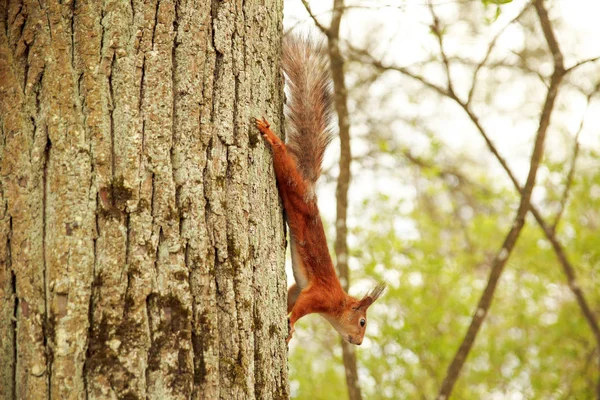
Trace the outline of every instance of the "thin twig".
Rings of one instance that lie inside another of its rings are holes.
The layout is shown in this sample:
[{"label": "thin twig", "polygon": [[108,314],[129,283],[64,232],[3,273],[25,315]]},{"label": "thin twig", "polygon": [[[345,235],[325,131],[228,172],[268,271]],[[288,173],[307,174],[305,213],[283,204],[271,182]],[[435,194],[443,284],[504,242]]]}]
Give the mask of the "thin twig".
[{"label": "thin twig", "polygon": [[583,65],[587,64],[588,63],[592,63],[597,61],[600,60],[600,56],[598,56],[593,58],[592,58],[581,61],[572,66],[568,68],[567,67],[566,73],[569,73]]},{"label": "thin twig", "polygon": [[511,52],[512,54],[516,56],[521,60],[522,64],[522,68],[537,76],[538,78],[544,86],[548,89],[549,85],[546,81],[546,77],[545,77],[538,71],[531,68],[527,65],[527,61],[524,57],[524,55],[518,52],[512,51]]},{"label": "thin twig", "polygon": [[416,156],[407,149],[401,149],[400,152],[411,164],[422,169],[435,169],[437,175],[442,178],[446,179],[451,177],[457,180],[460,184],[464,184],[481,191],[489,195],[490,191],[488,188],[478,183],[473,181],[458,170],[449,168],[445,169],[441,169],[432,165],[431,163]]},{"label": "thin twig", "polygon": [[478,75],[481,69],[487,62],[498,40],[509,26],[510,26],[521,18],[531,5],[529,2],[521,11],[518,15],[506,24],[494,37],[490,42],[486,53],[484,57],[480,63],[478,63],[474,71],[473,78],[473,82],[469,91],[468,97],[466,103],[470,104],[472,100],[478,80],[477,81]]},{"label": "thin twig", "polygon": [[[506,68],[513,69],[524,72],[528,74],[535,75],[547,88],[548,86],[543,76],[539,72],[534,70],[530,68],[526,65],[520,64],[511,64],[504,60],[499,60],[492,62],[486,62],[486,64],[482,65],[481,69],[485,68],[489,70],[494,70],[500,68]],[[449,60],[455,63],[459,63],[463,65],[472,67],[476,67],[480,64],[478,62],[456,56],[449,57]],[[415,63],[409,67],[419,67],[419,64]],[[515,55],[521,59],[521,56],[518,54],[513,52],[511,53]]]},{"label": "thin twig", "polygon": [[[330,29],[325,28],[318,20],[317,18],[312,11],[312,10],[307,0],[301,0],[307,12],[319,30],[324,34],[329,37],[330,35]],[[343,9],[340,9],[339,13],[341,14],[343,11]]]},{"label": "thin twig", "polygon": [[443,40],[443,34],[442,29],[440,25],[440,21],[435,12],[431,1],[428,1],[428,7],[430,11],[433,21],[432,25],[430,26],[431,30],[436,37],[438,44],[444,67],[446,73],[447,83],[447,91],[453,95],[454,92],[450,70],[450,64],[448,58],[444,49]]},{"label": "thin twig", "polygon": [[408,68],[404,67],[383,64],[382,62],[376,59],[368,52],[366,50],[358,49],[349,44],[347,44],[348,49],[352,52],[357,59],[364,63],[368,63],[381,71],[388,71],[390,70],[399,72],[420,82],[427,87],[446,97],[452,97],[450,93],[444,88],[427,80],[423,77],[415,73],[411,72]]},{"label": "thin twig", "polygon": [[[572,154],[571,162],[567,176],[565,185],[561,199],[559,205],[559,209],[553,222],[551,226],[551,231],[555,232],[564,211],[568,198],[568,194],[571,188],[577,159],[579,152],[580,147],[579,144],[579,137],[584,125],[585,117],[586,112],[584,112],[577,132],[574,139],[573,153]],[[588,106],[589,104],[589,96],[588,98]],[[587,106],[586,109],[587,112]]]}]

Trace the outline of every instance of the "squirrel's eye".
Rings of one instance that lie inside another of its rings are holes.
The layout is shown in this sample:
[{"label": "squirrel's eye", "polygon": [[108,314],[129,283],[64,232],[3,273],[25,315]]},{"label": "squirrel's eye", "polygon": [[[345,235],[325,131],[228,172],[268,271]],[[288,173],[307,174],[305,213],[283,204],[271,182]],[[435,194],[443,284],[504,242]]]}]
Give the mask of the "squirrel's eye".
[{"label": "squirrel's eye", "polygon": [[363,317],[360,321],[360,325],[363,327],[365,326],[366,322],[364,318]]}]

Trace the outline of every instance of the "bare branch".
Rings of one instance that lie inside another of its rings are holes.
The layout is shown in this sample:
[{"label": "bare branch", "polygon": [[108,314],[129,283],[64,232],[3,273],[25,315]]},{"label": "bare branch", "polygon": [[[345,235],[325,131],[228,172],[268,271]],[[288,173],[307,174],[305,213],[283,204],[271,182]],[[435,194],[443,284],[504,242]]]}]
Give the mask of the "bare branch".
[{"label": "bare branch", "polygon": [[352,51],[355,59],[360,60],[364,63],[367,63],[382,71],[386,71],[390,70],[399,72],[420,82],[427,87],[446,97],[452,97],[452,94],[447,91],[446,89],[431,82],[419,75],[410,71],[410,70],[404,67],[389,65],[385,65],[380,61],[374,58],[368,51],[355,48],[349,44],[347,44],[350,51]]},{"label": "bare branch", "polygon": [[536,75],[546,88],[549,88],[549,84],[546,81],[546,77],[545,77],[538,71],[531,68],[527,65],[527,61],[524,57],[523,54],[517,52],[511,51],[511,53],[518,57],[521,60],[522,64],[522,68]]},{"label": "bare branch", "polygon": [[564,60],[551,23],[548,15],[543,3],[543,0],[535,0],[534,3],[546,41],[554,60],[554,76],[559,76],[562,78],[565,72],[564,67]]},{"label": "bare branch", "polygon": [[[572,184],[576,162],[579,152],[579,137],[584,125],[585,117],[586,112],[584,112],[577,132],[575,136],[574,141],[573,152],[571,162],[567,176],[565,186],[560,202],[559,209],[557,213],[554,221],[551,226],[551,229],[554,233],[558,224],[563,214],[568,197],[568,194],[572,185]],[[588,98],[588,106],[589,104],[589,96]]]},{"label": "bare branch", "polygon": [[583,65],[590,63],[596,62],[596,61],[600,60],[600,56],[599,56],[597,57],[596,57],[584,60],[579,62],[572,66],[568,68],[567,67],[566,73],[569,73]]},{"label": "bare branch", "polygon": [[[445,179],[451,177],[458,181],[460,184],[464,184],[490,195],[490,189],[472,180],[460,171],[452,168],[441,169],[435,168],[438,176]],[[434,166],[430,163],[414,155],[407,149],[402,149],[401,152],[404,157],[413,165],[423,169],[434,169]]]},{"label": "bare branch", "polygon": [[[563,247],[556,237],[555,233],[545,220],[540,212],[534,205],[530,205],[530,209],[539,226],[541,227],[546,237],[551,244],[567,279],[567,283],[575,298],[595,338],[598,347],[600,348],[600,329],[597,320],[577,282],[575,271],[573,266],[567,257]],[[520,194],[523,194],[523,189],[518,182],[514,174],[496,148],[472,111],[464,104],[463,108],[474,124],[488,145],[489,149],[499,162]],[[600,400],[600,383],[598,387],[599,395],[597,396]]]},{"label": "bare branch", "polygon": [[[511,244],[510,238],[512,233],[523,224],[518,219],[521,213],[523,218],[527,210],[530,206],[529,202],[537,168],[541,157],[543,141],[549,122],[560,83],[565,74],[562,55],[542,0],[535,0],[536,9],[544,35],[554,59],[554,70],[541,116],[528,178],[525,186],[521,191],[521,201],[515,222],[504,244]],[[513,248],[503,246],[503,250],[495,258],[489,280],[465,337],[449,368],[438,397],[440,399],[447,399],[450,395],[455,382],[468,354],[493,298],[495,286],[504,265],[498,258],[506,248],[505,261]],[[585,315],[593,330],[597,331],[597,324],[587,305],[583,300],[583,295],[574,280],[573,269],[564,267],[568,264],[562,251],[556,251],[556,245],[555,250],[559,259],[563,259],[562,264],[569,280],[569,285],[576,296]],[[548,232],[545,222],[542,226],[548,237],[552,242],[556,242],[553,232]],[[498,155],[497,151],[493,153]]]},{"label": "bare branch", "polygon": [[486,53],[484,57],[480,63],[476,67],[473,76],[473,82],[469,91],[468,97],[466,103],[470,104],[475,91],[476,86],[478,81],[477,78],[479,73],[481,69],[487,62],[499,38],[500,38],[507,28],[520,19],[529,8],[532,3],[528,3],[515,18],[514,18],[501,29],[494,37],[491,41],[489,45]]},{"label": "bare branch", "polygon": [[441,55],[445,70],[447,79],[447,91],[453,95],[454,92],[450,70],[450,66],[449,61],[444,49],[443,42],[443,34],[442,29],[440,25],[440,21],[436,14],[433,6],[431,2],[432,1],[428,1],[428,7],[430,11],[433,21],[432,25],[430,26],[431,30],[436,37],[437,38],[439,50]]},{"label": "bare branch", "polygon": [[448,369],[437,399],[448,399],[470,351],[475,341],[476,337],[492,303],[496,287],[508,259],[517,241],[525,222],[525,216],[530,207],[530,200],[537,172],[543,152],[543,147],[549,119],[556,98],[557,86],[560,81],[561,75],[557,75],[556,83],[548,92],[536,138],[532,156],[527,180],[522,192],[521,199],[513,224],[505,239],[501,248],[494,258],[489,279],[475,311],[470,325],[464,338]]},{"label": "bare branch", "polygon": [[[330,30],[326,28],[319,22],[317,18],[313,13],[311,8],[307,0],[301,0],[306,10],[319,30],[324,34],[329,37],[330,33]],[[339,13],[341,14],[342,11],[340,9]]]},{"label": "bare branch", "polygon": [[[503,60],[500,60],[491,62],[487,62],[484,64],[469,59],[463,58],[456,56],[449,57],[450,61],[471,67],[493,70],[499,68],[507,68],[516,70],[530,74],[535,75],[544,85],[547,89],[548,85],[544,78],[539,71],[534,70],[528,66],[523,64],[520,65],[516,64],[512,64]],[[410,66],[412,67],[420,67],[427,64],[425,61],[421,63],[416,63]],[[513,54],[520,58],[522,60],[522,55],[513,52]]]}]

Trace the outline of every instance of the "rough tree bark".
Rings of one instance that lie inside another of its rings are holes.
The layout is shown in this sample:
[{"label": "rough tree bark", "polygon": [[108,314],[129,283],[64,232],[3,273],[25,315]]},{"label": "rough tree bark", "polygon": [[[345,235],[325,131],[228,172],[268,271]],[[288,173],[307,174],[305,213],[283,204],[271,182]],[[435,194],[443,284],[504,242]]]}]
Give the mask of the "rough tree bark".
[{"label": "rough tree bark", "polygon": [[288,398],[287,369],[283,222],[269,153],[249,122],[251,117],[264,114],[281,126],[283,95],[279,61],[283,6],[281,0],[220,2],[197,0],[112,0],[85,2],[70,0],[0,0],[0,360],[0,398],[63,399],[151,398],[158,399],[217,399]]}]

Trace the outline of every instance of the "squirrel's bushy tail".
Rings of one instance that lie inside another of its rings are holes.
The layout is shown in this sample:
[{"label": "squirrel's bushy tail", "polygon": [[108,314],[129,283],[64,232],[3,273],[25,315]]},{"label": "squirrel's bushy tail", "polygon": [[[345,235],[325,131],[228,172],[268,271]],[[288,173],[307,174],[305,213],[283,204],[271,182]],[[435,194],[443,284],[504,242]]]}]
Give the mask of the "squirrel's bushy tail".
[{"label": "squirrel's bushy tail", "polygon": [[286,106],[286,125],[287,147],[295,158],[299,170],[308,183],[315,184],[321,173],[321,166],[325,150],[332,138],[332,133],[330,127],[332,116],[332,96],[327,54],[322,44],[312,42],[308,39],[295,35],[287,35],[284,41],[282,61],[288,87],[288,94]]}]

